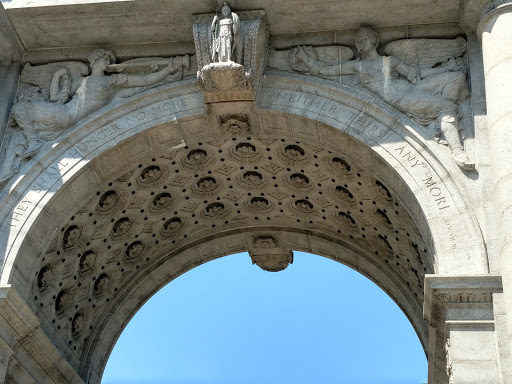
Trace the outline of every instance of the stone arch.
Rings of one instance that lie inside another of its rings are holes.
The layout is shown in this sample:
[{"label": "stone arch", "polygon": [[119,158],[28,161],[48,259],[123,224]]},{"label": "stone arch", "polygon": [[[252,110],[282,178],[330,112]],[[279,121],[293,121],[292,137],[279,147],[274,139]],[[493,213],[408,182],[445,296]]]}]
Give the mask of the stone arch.
[{"label": "stone arch", "polygon": [[[99,382],[108,355],[123,326],[152,294],[177,275],[214,258],[251,248],[251,234],[280,233],[280,248],[310,251],[343,262],[371,278],[393,298],[407,314],[426,348],[428,327],[422,318],[422,277],[424,273],[471,275],[488,273],[483,240],[451,174],[459,170],[421,128],[374,97],[351,88],[301,76],[267,74],[255,104],[226,103],[220,107],[204,106],[196,82],[185,81],[99,112],[77,125],[49,151],[40,153],[5,190],[2,209],[10,219],[2,224],[1,246],[6,250],[0,285],[12,285],[38,317],[48,335],[61,322],[63,331],[52,340],[86,382]],[[125,272],[101,268],[111,263],[130,266],[134,278],[120,293],[109,291]],[[391,258],[411,259],[415,251],[424,271],[418,274],[418,267],[397,268],[385,267]],[[182,232],[194,215],[210,225],[194,232]],[[95,301],[110,309],[91,323],[84,320],[89,312],[97,312]],[[85,323],[95,335],[94,340],[81,340],[81,346],[74,343]],[[179,216],[187,203],[183,200],[178,210],[177,200],[191,196],[199,204],[189,207],[186,219]],[[149,213],[161,220],[143,236],[145,216]],[[39,273],[59,275],[61,282],[45,283]],[[89,289],[77,289],[69,282],[90,279]],[[142,267],[143,253],[148,241],[152,242],[153,251]],[[271,218],[269,212],[281,205],[284,220]],[[229,236],[244,240],[232,249],[224,245]],[[284,188],[288,197],[267,194],[276,179],[276,192]],[[407,243],[408,251],[387,235],[394,232]],[[336,235],[321,221],[340,222]],[[237,222],[238,206],[252,214]],[[228,195],[230,182],[236,183],[239,195]],[[374,228],[373,241],[366,240],[365,228]],[[50,283],[56,299],[44,292]],[[413,276],[419,277],[415,292],[411,287]],[[243,111],[237,115],[229,114],[233,108]],[[252,192],[259,192],[258,201],[253,201]],[[136,202],[140,190],[145,200]],[[100,221],[106,226],[94,229]],[[128,211],[137,211],[135,219]],[[399,255],[392,248],[403,249]]]}]

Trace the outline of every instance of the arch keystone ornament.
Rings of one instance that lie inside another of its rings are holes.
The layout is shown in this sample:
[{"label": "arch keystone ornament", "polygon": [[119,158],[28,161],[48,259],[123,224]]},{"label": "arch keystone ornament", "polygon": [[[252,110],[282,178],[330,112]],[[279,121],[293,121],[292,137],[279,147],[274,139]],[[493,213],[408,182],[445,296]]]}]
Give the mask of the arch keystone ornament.
[{"label": "arch keystone ornament", "polygon": [[[253,264],[268,272],[282,271],[293,263],[293,250],[314,253],[353,268],[380,286],[407,315],[429,360],[429,384],[507,383],[512,380],[510,264],[510,134],[510,58],[512,35],[509,1],[466,0],[461,2],[401,1],[399,8],[374,2],[363,23],[381,28],[359,28],[361,10],[346,2],[313,3],[254,0],[254,10],[237,9],[241,3],[220,3],[215,14],[202,3],[177,0],[175,11],[181,21],[168,30],[158,30],[152,19],[132,37],[130,21],[115,17],[120,29],[101,23],[114,20],[107,11],[97,14],[98,31],[113,31],[109,39],[84,25],[74,6],[61,5],[56,16],[44,6],[17,7],[5,1],[0,9],[0,46],[12,45],[0,59],[0,117],[0,266],[0,383],[99,383],[114,344],[136,311],[159,289],[194,267],[226,255],[247,251]],[[68,34],[54,34],[61,26],[36,35],[26,24],[30,16],[42,30],[56,23],[53,16],[77,20]],[[109,9],[124,15],[123,1],[80,5],[92,12]],[[168,14],[164,2],[155,2],[155,17]],[[147,12],[139,2],[131,2],[142,22]]]},{"label": "arch keystone ornament", "polygon": [[284,234],[279,235],[273,234],[258,234],[250,236],[248,240],[250,243],[248,246],[248,250],[253,264],[257,265],[263,270],[271,272],[278,272],[287,268],[289,264],[293,264],[293,253],[289,248]]}]

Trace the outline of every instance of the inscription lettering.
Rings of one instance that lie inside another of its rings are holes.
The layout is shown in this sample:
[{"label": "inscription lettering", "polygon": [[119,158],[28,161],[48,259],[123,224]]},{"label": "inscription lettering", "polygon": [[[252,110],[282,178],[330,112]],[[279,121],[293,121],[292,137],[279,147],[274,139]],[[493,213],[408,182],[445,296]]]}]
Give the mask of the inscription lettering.
[{"label": "inscription lettering", "polygon": [[352,127],[353,128],[365,134],[366,136],[371,137],[382,138],[387,133],[388,129],[383,126],[378,124],[375,119],[364,113],[360,113],[354,121]]},{"label": "inscription lettering", "polygon": [[425,187],[436,204],[437,208],[441,211],[450,207],[445,196],[443,195],[443,191],[436,181],[434,179],[431,173],[428,169],[425,163],[420,160],[412,151],[406,148],[406,146],[402,146],[394,149],[397,153],[396,158],[403,164],[409,166],[410,168],[414,168],[421,165],[425,171],[422,181]]},{"label": "inscription lettering", "polygon": [[395,149],[404,160],[413,168],[417,166],[417,165],[421,165],[423,164],[417,157],[412,155],[410,150],[406,151],[405,152],[406,148],[407,147],[403,146],[402,147]]},{"label": "inscription lettering", "polygon": [[447,231],[449,238],[451,242],[451,246],[452,250],[455,250],[457,247],[456,237],[452,227],[449,220],[446,219],[444,220],[447,227]]},{"label": "inscription lettering", "polygon": [[86,153],[96,148],[106,140],[113,137],[122,132],[122,128],[116,124],[112,124],[112,125],[102,128],[96,132],[90,135],[80,143],[76,144],[76,148],[81,152]]}]

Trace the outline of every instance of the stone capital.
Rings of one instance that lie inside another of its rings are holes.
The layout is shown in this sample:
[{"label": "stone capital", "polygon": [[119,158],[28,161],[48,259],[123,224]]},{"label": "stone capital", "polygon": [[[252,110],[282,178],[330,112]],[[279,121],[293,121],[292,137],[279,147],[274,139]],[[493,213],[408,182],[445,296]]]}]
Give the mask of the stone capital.
[{"label": "stone capital", "polygon": [[[18,360],[17,355],[24,356],[27,352],[41,369],[35,370],[30,365],[22,368],[38,382],[48,378],[57,383],[66,383],[83,384],[82,380],[47,336],[41,329],[39,320],[15,289],[11,287],[0,287],[0,321],[7,323],[9,327],[3,329],[12,331],[8,334],[0,334],[0,380],[7,372],[1,372],[7,369],[7,360],[13,359]],[[41,370],[45,373],[45,378],[36,377]],[[24,366],[23,357],[17,363]]]},{"label": "stone capital", "polygon": [[438,328],[446,321],[468,321],[493,320],[492,305],[493,301],[492,294],[502,292],[501,276],[490,275],[474,276],[452,276],[426,275],[425,280],[425,289],[424,316],[431,326]]},{"label": "stone capital", "polygon": [[510,12],[512,9],[512,0],[464,0],[461,5],[460,23],[464,30],[471,32],[480,32],[481,25],[486,23],[489,18],[501,12]]}]

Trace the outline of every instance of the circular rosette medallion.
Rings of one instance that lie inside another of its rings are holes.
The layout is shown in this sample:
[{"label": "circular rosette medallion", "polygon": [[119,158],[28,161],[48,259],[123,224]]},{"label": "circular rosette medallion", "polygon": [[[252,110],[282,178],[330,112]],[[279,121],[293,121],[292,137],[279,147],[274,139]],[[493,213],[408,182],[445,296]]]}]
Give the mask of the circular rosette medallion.
[{"label": "circular rosette medallion", "polygon": [[213,202],[215,203],[208,204],[205,208],[202,213],[205,218],[213,220],[219,220],[223,219],[229,215],[229,208],[226,204],[219,202]]},{"label": "circular rosette medallion", "polygon": [[170,207],[172,204],[174,200],[170,193],[166,192],[158,194],[154,197],[150,205],[150,209],[153,211],[157,211],[165,209]]},{"label": "circular rosette medallion", "polygon": [[179,235],[184,227],[185,223],[184,219],[181,218],[176,216],[166,221],[163,225],[161,231],[162,235],[168,237],[173,237]]},{"label": "circular rosette medallion", "polygon": [[241,142],[231,147],[229,151],[229,155],[230,159],[235,161],[241,164],[253,164],[259,161],[263,158],[263,155],[256,145],[252,143],[248,142]]},{"label": "circular rosette medallion", "polygon": [[128,263],[130,263],[138,261],[142,255],[145,249],[144,244],[140,241],[136,241],[132,243],[127,247],[123,256],[124,260]]},{"label": "circular rosette medallion", "polygon": [[256,213],[265,213],[271,211],[273,207],[271,202],[267,199],[263,197],[259,196],[255,196],[257,197],[252,197],[251,199],[247,200],[245,204],[248,209]]},{"label": "circular rosette medallion", "polygon": [[330,188],[330,193],[337,201],[349,206],[353,206],[356,202],[352,193],[348,188],[348,187],[340,185],[335,185]]},{"label": "circular rosette medallion", "polygon": [[299,199],[291,203],[291,207],[293,211],[300,216],[304,217],[316,213],[316,209],[314,205],[309,200],[303,199]]},{"label": "circular rosette medallion", "polygon": [[182,164],[185,169],[196,170],[204,169],[208,169],[215,160],[211,155],[210,152],[202,148],[198,148],[188,151],[182,159]]},{"label": "circular rosette medallion", "polygon": [[263,175],[263,174],[257,171],[247,171],[238,176],[238,182],[241,187],[249,191],[254,190],[260,190],[266,187],[266,185],[269,183]]},{"label": "circular rosette medallion", "polygon": [[310,158],[308,154],[303,147],[297,144],[290,144],[281,146],[282,147],[278,149],[277,154],[278,158],[284,163],[291,166],[304,166],[309,163]]},{"label": "circular rosette medallion", "polygon": [[300,193],[306,193],[314,188],[314,186],[309,177],[302,173],[294,173],[285,177],[285,184],[287,188],[293,192]]},{"label": "circular rosette medallion", "polygon": [[221,180],[210,176],[200,178],[192,187],[194,195],[202,197],[208,197],[217,195],[222,189],[222,184]]},{"label": "circular rosette medallion", "polygon": [[166,174],[167,173],[166,169],[162,166],[156,165],[150,165],[142,170],[136,180],[140,188],[153,188],[158,186],[164,183]]}]

